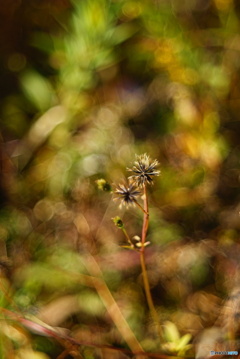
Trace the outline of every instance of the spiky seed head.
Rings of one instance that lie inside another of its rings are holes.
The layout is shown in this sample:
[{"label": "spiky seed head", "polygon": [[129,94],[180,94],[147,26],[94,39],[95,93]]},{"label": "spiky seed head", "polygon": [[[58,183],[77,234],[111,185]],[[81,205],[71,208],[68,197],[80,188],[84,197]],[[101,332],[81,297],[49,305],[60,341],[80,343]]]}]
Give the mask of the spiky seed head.
[{"label": "spiky seed head", "polygon": [[153,177],[155,176],[159,176],[160,174],[160,170],[155,169],[159,164],[159,162],[155,159],[156,160],[151,160],[151,159],[146,153],[135,157],[137,158],[136,159],[132,168],[128,168],[126,169],[134,174],[128,178],[137,186],[142,187],[144,186],[142,185],[149,184],[153,184]]},{"label": "spiky seed head", "polygon": [[120,200],[120,206],[124,205],[127,207],[130,205],[135,205],[137,201],[137,197],[141,194],[141,192],[133,183],[129,183],[127,184],[119,184],[116,188],[114,192],[115,196],[114,200]]}]

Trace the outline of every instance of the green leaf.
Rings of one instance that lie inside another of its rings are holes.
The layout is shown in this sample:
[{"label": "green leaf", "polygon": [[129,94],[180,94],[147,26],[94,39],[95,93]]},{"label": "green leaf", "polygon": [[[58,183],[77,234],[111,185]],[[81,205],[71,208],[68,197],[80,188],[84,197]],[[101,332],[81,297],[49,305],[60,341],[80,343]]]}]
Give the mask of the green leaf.
[{"label": "green leaf", "polygon": [[164,332],[166,339],[168,342],[172,342],[177,343],[179,341],[180,337],[179,331],[178,330],[175,324],[169,321],[168,320],[165,324]]},{"label": "green leaf", "polygon": [[189,334],[185,334],[185,335],[181,337],[177,346],[176,345],[176,350],[179,351],[184,349],[187,345],[191,339],[193,337]]},{"label": "green leaf", "polygon": [[54,48],[54,44],[53,39],[51,34],[51,37],[48,33],[40,32],[37,32],[33,33],[31,38],[30,40],[30,44],[38,49],[47,53],[51,53],[52,52]]},{"label": "green leaf", "polygon": [[81,292],[78,297],[79,301],[80,308],[86,313],[92,315],[101,315],[104,311],[105,309],[100,298],[99,297],[94,291],[89,290],[85,290]]},{"label": "green leaf", "polygon": [[54,97],[54,92],[49,81],[34,70],[27,70],[21,74],[20,79],[20,83],[23,91],[25,95],[31,103],[35,106],[37,110],[43,111],[48,109],[51,105],[53,101]]},{"label": "green leaf", "polygon": [[129,38],[133,36],[138,30],[138,28],[137,27],[132,25],[133,24],[122,24],[110,30],[109,31],[107,35],[110,36],[111,43],[114,45],[117,45],[125,41]]}]

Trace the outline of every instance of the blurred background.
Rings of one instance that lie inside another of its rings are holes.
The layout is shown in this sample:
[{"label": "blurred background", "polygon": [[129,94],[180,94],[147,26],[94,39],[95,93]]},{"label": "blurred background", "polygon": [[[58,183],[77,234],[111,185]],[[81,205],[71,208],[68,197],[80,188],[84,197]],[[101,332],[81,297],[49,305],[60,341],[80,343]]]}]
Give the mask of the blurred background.
[{"label": "blurred background", "polygon": [[[103,178],[112,184],[121,182],[127,175],[126,168],[131,166],[137,154],[147,153],[160,162],[161,175],[150,188],[150,225],[147,239],[152,243],[147,250],[147,262],[153,297],[161,322],[171,321],[182,335],[191,333],[193,340],[204,328],[214,326],[226,298],[237,285],[239,277],[239,205],[240,72],[240,3],[236,0],[127,0],[10,0],[1,4],[0,65],[1,76],[0,91],[1,150],[0,203],[0,267],[1,271],[0,300],[1,307],[25,315],[34,315],[52,327],[64,327],[76,340],[125,348],[130,347],[117,328],[119,320],[111,317],[101,294],[86,278],[101,275],[132,331],[145,351],[161,352],[145,299],[138,254],[120,247],[125,244],[123,233],[113,225],[111,218],[120,215],[131,236],[141,235],[142,216],[139,209],[120,209],[110,193],[98,191],[96,180]],[[131,356],[85,346],[75,351],[61,345],[51,337],[34,334],[28,329],[6,321],[0,332],[1,358],[38,358],[120,358]]]}]

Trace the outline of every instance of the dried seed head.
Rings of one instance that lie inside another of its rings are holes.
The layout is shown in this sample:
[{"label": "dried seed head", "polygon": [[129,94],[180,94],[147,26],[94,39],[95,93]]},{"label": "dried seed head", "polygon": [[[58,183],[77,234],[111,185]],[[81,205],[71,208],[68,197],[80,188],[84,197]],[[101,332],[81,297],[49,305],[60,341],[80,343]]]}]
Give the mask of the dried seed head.
[{"label": "dried seed head", "polygon": [[141,193],[137,187],[132,183],[128,183],[130,184],[119,184],[116,188],[114,192],[114,193],[116,197],[113,199],[118,200],[120,200],[121,201],[120,206],[122,205],[126,205],[127,207],[130,205],[134,205],[137,203],[137,199],[136,199]]},{"label": "dried seed head", "polygon": [[152,184],[153,182],[153,178],[151,177],[158,176],[159,176],[160,172],[161,171],[156,169],[156,168],[159,164],[160,163],[156,160],[152,161],[148,155],[147,154],[143,154],[143,155],[136,156],[136,160],[132,168],[128,168],[126,169],[134,174],[128,178],[133,181],[134,184],[141,187],[142,186],[148,183],[148,184]]}]

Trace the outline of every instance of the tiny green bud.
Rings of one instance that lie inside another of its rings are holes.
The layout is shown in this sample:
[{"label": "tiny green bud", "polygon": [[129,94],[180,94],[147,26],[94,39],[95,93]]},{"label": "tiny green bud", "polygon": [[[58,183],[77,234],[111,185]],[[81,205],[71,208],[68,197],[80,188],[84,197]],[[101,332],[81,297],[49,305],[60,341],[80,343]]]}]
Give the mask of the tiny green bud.
[{"label": "tiny green bud", "polygon": [[124,225],[120,217],[119,216],[115,216],[117,217],[112,218],[113,222],[114,222],[115,226],[121,229],[125,228],[124,227]]},{"label": "tiny green bud", "polygon": [[95,181],[97,185],[99,190],[106,191],[108,192],[111,191],[111,185],[104,179],[99,179]]}]

